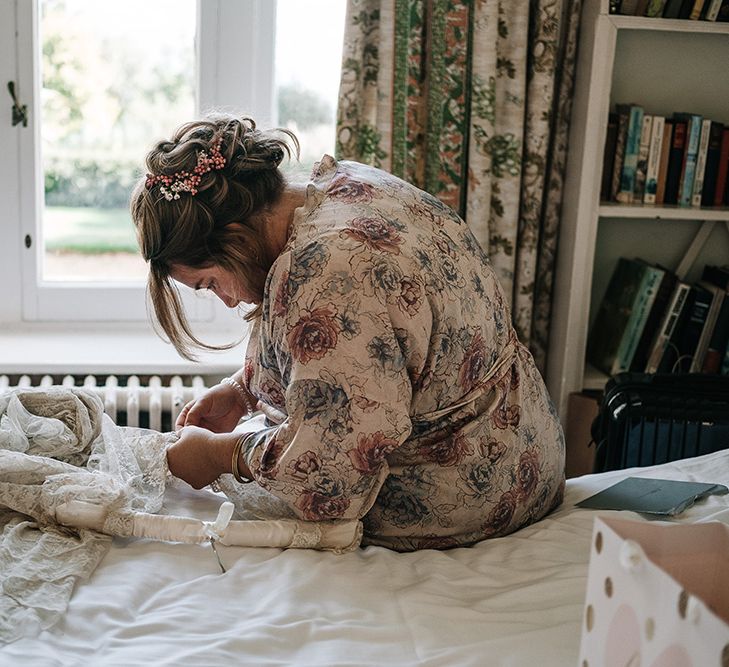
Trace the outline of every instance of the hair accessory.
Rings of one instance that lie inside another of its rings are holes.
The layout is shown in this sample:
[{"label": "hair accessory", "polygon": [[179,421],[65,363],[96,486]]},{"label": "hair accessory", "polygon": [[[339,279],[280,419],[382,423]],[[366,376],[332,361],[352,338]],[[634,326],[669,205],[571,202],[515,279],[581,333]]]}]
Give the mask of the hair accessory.
[{"label": "hair accessory", "polygon": [[225,167],[226,161],[220,150],[223,138],[218,138],[211,146],[209,155],[205,150],[198,153],[196,166],[191,173],[184,170],[168,175],[155,175],[148,173],[146,177],[145,188],[150,189],[160,183],[160,192],[167,201],[178,200],[181,192],[189,192],[192,197],[198,193],[197,187],[200,183],[203,175],[213,170],[220,170]]},{"label": "hair accessory", "polygon": [[254,480],[245,478],[240,474],[238,463],[241,450],[247,438],[253,434],[251,433],[246,433],[239,437],[233,449],[231,466],[231,470],[234,477],[238,482],[243,484],[250,483]]}]

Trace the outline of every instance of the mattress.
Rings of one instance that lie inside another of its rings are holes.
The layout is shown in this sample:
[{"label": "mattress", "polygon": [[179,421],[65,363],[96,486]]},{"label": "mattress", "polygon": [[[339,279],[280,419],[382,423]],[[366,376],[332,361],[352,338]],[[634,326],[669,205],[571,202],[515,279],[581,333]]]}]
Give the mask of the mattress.
[{"label": "mattress", "polygon": [[[117,539],[90,579],[77,585],[64,620],[38,636],[0,647],[0,665],[479,665],[577,665],[593,520],[599,514],[646,520],[631,512],[598,512],[575,507],[575,503],[630,475],[729,484],[729,450],[700,457],[656,466],[585,476],[568,481],[564,504],[545,519],[510,536],[488,540],[472,547],[401,554],[373,546],[342,555],[304,550],[252,549],[218,546],[218,554],[227,572],[223,573],[210,546]],[[221,500],[215,493],[180,486],[167,491],[165,511],[213,520]],[[729,523],[729,496],[709,496],[672,520],[681,523],[716,520]]]}]

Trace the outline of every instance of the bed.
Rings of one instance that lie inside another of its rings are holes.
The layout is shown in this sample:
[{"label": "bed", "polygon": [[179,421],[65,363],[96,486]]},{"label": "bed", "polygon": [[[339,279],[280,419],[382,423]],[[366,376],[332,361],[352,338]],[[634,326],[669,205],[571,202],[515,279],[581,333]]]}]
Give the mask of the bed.
[{"label": "bed", "polygon": [[[639,519],[635,513],[599,512],[576,508],[575,503],[627,476],[647,476],[729,484],[729,450],[653,467],[589,475],[569,480],[564,504],[544,520],[507,537],[486,541],[470,548],[402,554],[374,546],[341,555],[307,550],[251,549],[218,546],[219,556],[227,571],[223,574],[210,546],[117,539],[89,580],[77,585],[64,620],[42,634],[0,647],[0,665],[434,665],[577,665],[593,517],[614,514]],[[194,491],[182,484],[167,490],[165,511],[213,520],[222,499],[211,491]],[[674,520],[680,522],[729,521],[729,496],[714,496],[702,500]]]}]

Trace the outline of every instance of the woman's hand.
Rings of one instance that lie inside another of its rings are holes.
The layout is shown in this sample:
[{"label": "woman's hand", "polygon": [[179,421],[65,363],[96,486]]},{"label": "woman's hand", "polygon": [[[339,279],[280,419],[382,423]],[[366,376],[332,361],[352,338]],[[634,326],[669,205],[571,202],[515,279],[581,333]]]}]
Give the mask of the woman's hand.
[{"label": "woman's hand", "polygon": [[[237,390],[226,384],[219,384],[210,388],[198,398],[191,401],[185,405],[176,421],[175,427],[176,431],[185,426],[198,426],[217,433],[227,433],[233,430],[243,416],[247,413],[247,409]],[[251,405],[256,405],[256,399],[251,396]]]},{"label": "woman's hand", "polygon": [[167,460],[169,469],[172,474],[186,482],[196,489],[200,489],[210,484],[222,474],[231,472],[231,458],[234,446],[238,436],[234,433],[217,434],[205,429],[194,426],[187,426],[178,431],[179,439],[167,449]]}]

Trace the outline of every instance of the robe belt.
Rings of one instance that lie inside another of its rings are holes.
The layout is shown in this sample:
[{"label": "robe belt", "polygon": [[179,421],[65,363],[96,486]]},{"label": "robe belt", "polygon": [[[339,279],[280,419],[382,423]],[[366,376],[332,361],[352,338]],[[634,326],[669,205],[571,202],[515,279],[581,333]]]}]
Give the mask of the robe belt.
[{"label": "robe belt", "polygon": [[412,416],[412,422],[434,422],[450,415],[470,405],[490,391],[510,371],[522,345],[518,340],[512,327],[510,336],[496,361],[486,376],[481,379],[469,392],[447,407],[427,413]]}]

